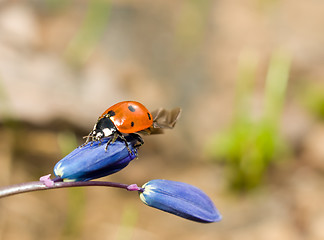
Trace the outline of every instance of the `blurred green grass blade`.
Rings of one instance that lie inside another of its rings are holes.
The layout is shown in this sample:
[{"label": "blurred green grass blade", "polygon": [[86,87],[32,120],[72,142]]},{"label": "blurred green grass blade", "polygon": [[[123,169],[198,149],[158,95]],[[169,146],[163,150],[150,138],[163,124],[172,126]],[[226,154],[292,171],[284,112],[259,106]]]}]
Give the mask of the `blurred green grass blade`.
[{"label": "blurred green grass blade", "polygon": [[68,190],[67,188],[68,194],[68,203],[66,217],[64,224],[63,230],[62,239],[67,240],[79,239],[82,229],[81,229],[84,218],[84,215],[86,203],[85,189],[83,188],[69,188]]},{"label": "blurred green grass blade", "polygon": [[50,13],[61,11],[66,9],[72,5],[73,3],[72,1],[68,0],[45,0],[43,3],[46,8],[47,11],[50,11]]},{"label": "blurred green grass blade", "polygon": [[108,19],[110,11],[110,1],[106,0],[90,0],[89,3],[88,10],[84,21],[75,37],[71,41],[69,46],[67,49],[66,54],[69,60],[78,65],[84,63],[90,55],[103,34],[108,23]]},{"label": "blurred green grass blade", "polygon": [[306,109],[314,116],[318,118],[323,121],[324,119],[324,84],[322,83],[314,83],[314,82],[310,80],[310,81],[306,83],[299,86],[298,96],[299,100]]},{"label": "blurred green grass blade", "polygon": [[210,8],[212,1],[208,0],[200,1],[192,0],[184,1],[181,7],[178,12],[177,17],[176,29],[175,33],[176,47],[178,49],[184,53],[188,53],[193,52],[196,48],[200,46],[204,38],[205,34],[207,30],[208,16]]},{"label": "blurred green grass blade", "polygon": [[11,111],[10,102],[9,97],[6,91],[4,84],[2,83],[2,79],[0,75],[0,113],[1,119],[4,123],[5,121],[11,119],[12,114]]},{"label": "blurred green grass blade", "polygon": [[118,232],[116,239],[119,240],[128,240],[132,239],[132,234],[136,223],[137,223],[138,216],[138,212],[132,205],[128,205],[124,207],[122,219]]},{"label": "blurred green grass blade", "polygon": [[63,131],[58,134],[57,139],[60,150],[62,154],[62,156],[64,156],[68,154],[78,146],[76,136],[73,132],[69,131]]},{"label": "blurred green grass blade", "polygon": [[278,154],[285,152],[285,145],[282,140],[278,128],[281,113],[285,98],[290,66],[290,58],[280,51],[274,53],[271,59],[266,77],[265,92],[264,113],[262,118],[258,119],[253,118],[251,110],[252,95],[255,87],[256,74],[258,59],[250,52],[242,53],[239,63],[239,70],[236,94],[235,111],[232,122],[229,128],[214,137],[209,151],[215,160],[220,160],[224,163],[229,185],[233,190],[240,191],[245,191],[253,189],[261,184],[268,169],[271,163],[282,157]]},{"label": "blurred green grass blade", "polygon": [[290,67],[290,59],[288,55],[283,52],[278,51],[274,53],[271,59],[266,79],[265,105],[265,118],[272,122],[277,123],[283,106],[289,75]]},{"label": "blurred green grass blade", "polygon": [[241,53],[239,58],[238,69],[237,84],[236,89],[235,108],[235,112],[234,121],[239,120],[237,121],[242,121],[250,115],[246,113],[248,113],[250,109],[251,100],[251,96],[255,86],[257,66],[258,64],[258,57],[253,51],[247,50]]}]

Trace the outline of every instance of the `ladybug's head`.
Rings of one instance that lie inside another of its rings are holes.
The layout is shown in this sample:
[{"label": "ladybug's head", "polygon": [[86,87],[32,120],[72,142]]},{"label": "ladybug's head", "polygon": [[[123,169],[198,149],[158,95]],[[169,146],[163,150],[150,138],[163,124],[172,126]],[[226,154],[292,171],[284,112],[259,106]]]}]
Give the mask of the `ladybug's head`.
[{"label": "ladybug's head", "polygon": [[113,134],[117,131],[117,129],[116,127],[109,117],[103,117],[105,118],[100,118],[95,125],[94,128],[91,133],[91,136],[94,141],[98,141],[105,137],[111,136]]}]

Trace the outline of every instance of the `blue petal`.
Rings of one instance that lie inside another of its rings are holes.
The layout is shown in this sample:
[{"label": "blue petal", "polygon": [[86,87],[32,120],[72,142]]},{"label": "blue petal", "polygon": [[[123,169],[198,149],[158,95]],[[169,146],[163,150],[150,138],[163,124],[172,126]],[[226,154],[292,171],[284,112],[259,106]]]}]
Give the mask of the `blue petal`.
[{"label": "blue petal", "polygon": [[55,175],[67,181],[85,181],[109,175],[121,170],[129,164],[129,162],[137,157],[137,139],[131,136],[127,136],[128,146],[132,153],[130,154],[124,142],[118,138],[115,142],[109,145],[107,151],[105,151],[106,144],[110,138],[104,138],[101,144],[98,142],[89,143],[83,147],[79,147],[66,156],[55,165],[54,170]]},{"label": "blue petal", "polygon": [[213,203],[207,195],[199,189],[191,185],[185,183],[167,180],[162,180],[158,179],[156,180],[152,180],[147,183],[143,186],[144,190],[140,195],[141,200],[149,206],[168,212],[187,219],[199,222],[206,223],[221,221],[222,217],[217,209]]}]

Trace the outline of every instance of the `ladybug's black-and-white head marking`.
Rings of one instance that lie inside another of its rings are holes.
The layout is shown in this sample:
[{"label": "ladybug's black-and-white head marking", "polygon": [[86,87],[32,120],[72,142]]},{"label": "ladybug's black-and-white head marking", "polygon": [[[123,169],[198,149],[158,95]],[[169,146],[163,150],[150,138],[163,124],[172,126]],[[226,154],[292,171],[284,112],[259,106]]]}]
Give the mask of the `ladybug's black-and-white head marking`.
[{"label": "ladybug's black-and-white head marking", "polygon": [[98,141],[102,139],[103,137],[107,137],[112,135],[116,132],[118,131],[111,119],[109,117],[105,117],[98,120],[98,121],[95,125],[91,133],[91,136],[93,140]]}]

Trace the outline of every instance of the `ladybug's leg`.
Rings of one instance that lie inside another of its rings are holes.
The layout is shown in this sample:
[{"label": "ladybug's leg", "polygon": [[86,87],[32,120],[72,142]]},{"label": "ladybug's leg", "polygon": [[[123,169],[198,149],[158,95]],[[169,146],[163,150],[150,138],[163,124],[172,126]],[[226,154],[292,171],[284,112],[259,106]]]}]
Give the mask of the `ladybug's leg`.
[{"label": "ladybug's leg", "polygon": [[[128,152],[132,155],[133,153],[130,149],[128,143],[126,139],[121,133],[117,132],[116,131],[108,141],[105,148],[105,151],[107,151],[109,144],[114,143],[117,139],[119,137],[123,140],[127,148]],[[141,145],[143,142],[143,141],[139,135],[138,136],[137,138]]]},{"label": "ladybug's leg", "polygon": [[119,135],[116,131],[108,141],[105,148],[105,151],[107,151],[108,147],[108,145],[115,142],[119,136]]},{"label": "ladybug's leg", "polygon": [[126,139],[122,134],[118,134],[119,137],[121,137],[119,138],[123,140],[127,148],[128,152],[132,155],[133,153],[130,149],[128,143]]},{"label": "ladybug's leg", "polygon": [[139,134],[135,133],[130,133],[132,134],[128,134],[137,140],[137,143],[133,146],[137,148],[138,147],[142,146],[144,143],[144,142],[142,138]]}]

